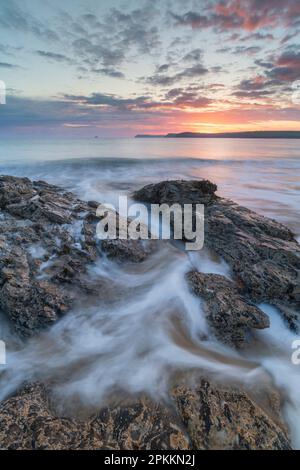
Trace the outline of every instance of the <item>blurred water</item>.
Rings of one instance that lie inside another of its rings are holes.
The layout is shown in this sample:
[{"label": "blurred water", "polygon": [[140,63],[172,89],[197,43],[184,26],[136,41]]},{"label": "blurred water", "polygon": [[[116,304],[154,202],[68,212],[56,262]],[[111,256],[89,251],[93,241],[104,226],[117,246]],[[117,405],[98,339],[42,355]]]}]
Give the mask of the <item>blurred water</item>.
[{"label": "blurred water", "polygon": [[2,140],[0,148],[0,173],[23,175],[56,183],[75,191],[80,197],[88,199],[100,198],[102,202],[116,202],[119,193],[129,193],[134,189],[148,183],[173,178],[207,178],[218,184],[220,195],[230,198],[265,215],[272,217],[289,225],[300,236],[299,206],[300,202],[300,140],[260,139],[162,139],[109,139],[61,140],[55,141],[41,140]]}]

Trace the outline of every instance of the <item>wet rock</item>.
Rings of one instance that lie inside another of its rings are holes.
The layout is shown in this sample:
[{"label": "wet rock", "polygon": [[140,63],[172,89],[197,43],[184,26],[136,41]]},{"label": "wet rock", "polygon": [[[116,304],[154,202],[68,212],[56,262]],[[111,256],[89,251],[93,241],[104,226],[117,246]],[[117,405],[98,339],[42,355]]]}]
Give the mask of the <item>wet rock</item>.
[{"label": "wet rock", "polygon": [[187,449],[189,445],[187,436],[180,428],[177,421],[168,410],[146,398],[140,400],[132,404],[103,409],[89,419],[82,421],[58,416],[52,406],[46,389],[41,383],[27,386],[15,396],[7,400],[0,405],[0,449],[51,450],[76,450],[83,449],[88,450],[111,449],[141,450],[168,449]]},{"label": "wet rock", "polygon": [[197,272],[191,272],[187,274],[188,282],[193,292],[204,300],[204,310],[206,311],[208,323],[213,329],[217,337],[224,342],[231,345],[240,346],[245,342],[246,335],[252,329],[261,329],[268,328],[270,324],[268,316],[257,307],[241,296],[234,282],[229,280],[223,276],[214,274],[205,274]]},{"label": "wet rock", "polygon": [[[52,414],[48,395],[45,387],[41,384],[27,385],[20,393],[4,402],[0,406],[0,450],[47,450],[80,449],[85,443],[88,448],[90,430],[88,426],[75,420],[60,418]],[[101,436],[97,436],[96,444],[101,449],[102,443]]]},{"label": "wet rock", "polygon": [[[1,211],[0,228],[0,307],[13,323],[17,332],[23,336],[30,336],[50,325],[78,303],[84,304],[84,297],[91,291],[90,282],[94,293],[97,289],[94,282],[87,276],[87,268],[101,257],[101,247],[96,235],[96,227],[99,219],[96,215],[96,208],[100,205],[95,202],[86,203],[78,199],[71,193],[42,181],[32,182],[28,179],[5,176],[0,176],[0,207]],[[102,251],[122,261],[141,262],[150,253],[141,241],[118,241],[107,242]],[[98,292],[104,289],[100,289],[102,281],[98,279]]]},{"label": "wet rock", "polygon": [[[148,233],[148,240],[140,239],[141,228],[141,224],[136,224],[129,218],[127,219],[105,207],[102,208],[106,216],[100,217],[100,220],[109,215],[115,218],[115,239],[105,238],[101,241],[101,250],[110,258],[114,258],[122,262],[127,261],[136,263],[144,261],[154,249],[153,241],[150,240],[150,234],[147,227],[143,225],[143,229]],[[138,239],[132,239],[129,234],[130,232],[130,224],[134,223],[135,234],[138,234]]]},{"label": "wet rock", "polygon": [[46,389],[42,384],[27,385],[24,389],[5,401],[0,406],[0,449],[75,450],[80,449],[145,450],[224,449],[290,449],[290,442],[276,405],[266,411],[256,404],[246,393],[227,387],[215,387],[205,380],[201,380],[195,385],[183,385],[175,387],[171,392],[169,404],[155,403],[146,396],[121,405],[102,408],[98,413],[84,420],[72,419],[58,415]]},{"label": "wet rock", "polygon": [[65,292],[60,288],[54,284],[46,281],[38,281],[29,286],[21,286],[18,279],[12,278],[9,282],[6,282],[0,292],[0,306],[2,311],[7,313],[9,318],[13,323],[16,331],[22,336],[30,336],[34,334],[58,320],[60,316],[67,312],[73,304],[73,298],[71,293]]},{"label": "wet rock", "polygon": [[172,396],[182,421],[191,440],[192,449],[209,450],[290,450],[291,446],[286,428],[282,423],[281,417],[276,406],[267,412],[251,399],[245,392],[228,387],[220,386],[216,387],[205,380],[201,380],[197,385],[193,386],[182,385],[173,389]]},{"label": "wet rock", "polygon": [[299,310],[297,305],[292,305],[292,307],[291,307],[279,302],[277,305],[284,320],[291,330],[295,332],[296,334],[299,330]]},{"label": "wet rock", "polygon": [[206,235],[207,245],[220,255],[229,263],[238,279],[242,284],[245,292],[256,302],[267,302],[278,305],[282,302],[291,305],[297,303],[300,307],[300,299],[297,293],[299,289],[300,248],[289,229],[275,221],[259,215],[234,203],[222,199],[209,208],[207,212]]},{"label": "wet rock", "polygon": [[5,177],[0,177],[0,208],[3,209],[9,204],[18,204],[23,200],[27,200],[33,198],[37,194],[35,190],[32,186],[28,178],[18,178],[7,176],[3,176]]},{"label": "wet rock", "polygon": [[125,240],[118,239],[114,240],[106,240],[102,241],[101,246],[102,250],[111,258],[116,258],[121,261],[141,262],[145,260],[152,251],[152,244],[146,241],[142,242],[138,240]]},{"label": "wet rock", "polygon": [[12,215],[27,219],[38,221],[46,220],[57,224],[71,223],[71,212],[75,199],[72,195],[54,186],[41,182],[35,182],[31,183],[27,178],[18,178],[2,176],[0,179],[0,207]]},{"label": "wet rock", "polygon": [[[299,325],[300,319],[300,274],[300,247],[290,230],[280,223],[260,215],[231,201],[215,196],[216,186],[206,181],[167,181],[145,187],[133,194],[136,200],[154,203],[181,204],[188,203],[205,205],[205,246],[222,257],[229,264],[242,291],[254,302],[267,302],[277,306],[282,312],[282,306],[285,310],[282,315],[291,323]],[[287,313],[287,306],[292,314]],[[298,319],[295,323],[295,314]]]},{"label": "wet rock", "polygon": [[123,450],[183,450],[189,448],[189,439],[179,422],[178,417],[171,413],[169,409],[161,404],[155,403],[145,396],[135,403],[101,410],[96,419],[92,421],[94,428],[102,429],[105,436],[105,447]]}]

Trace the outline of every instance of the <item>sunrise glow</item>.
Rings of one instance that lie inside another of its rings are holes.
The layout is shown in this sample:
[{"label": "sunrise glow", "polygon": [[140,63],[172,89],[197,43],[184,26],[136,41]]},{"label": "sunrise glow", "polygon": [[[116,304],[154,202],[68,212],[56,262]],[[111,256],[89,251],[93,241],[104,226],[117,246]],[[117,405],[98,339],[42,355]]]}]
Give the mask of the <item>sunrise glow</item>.
[{"label": "sunrise glow", "polygon": [[296,0],[288,0],[283,4],[280,0],[210,1],[186,2],[174,1],[171,7],[163,2],[129,2],[125,8],[120,0],[81,3],[66,0],[64,9],[58,0],[47,3],[26,1],[1,2],[0,9],[1,42],[0,79],[5,82],[8,90],[7,107],[0,112],[1,134],[37,134],[86,136],[96,134],[104,137],[131,136],[143,132],[159,134],[184,131],[213,132],[248,130],[300,130],[300,102],[295,91],[300,74],[299,31],[300,3]]}]

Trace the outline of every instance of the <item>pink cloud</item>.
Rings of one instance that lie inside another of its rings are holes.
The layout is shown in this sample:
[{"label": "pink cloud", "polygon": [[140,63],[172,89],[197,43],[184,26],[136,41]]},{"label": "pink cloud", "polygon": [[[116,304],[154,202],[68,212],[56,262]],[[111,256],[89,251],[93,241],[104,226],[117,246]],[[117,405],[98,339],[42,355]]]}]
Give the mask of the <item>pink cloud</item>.
[{"label": "pink cloud", "polygon": [[281,25],[290,26],[300,19],[300,4],[299,0],[232,0],[226,1],[222,0],[218,0],[216,4],[205,14],[194,11],[189,11],[184,14],[171,14],[178,25],[182,25],[189,26],[195,29],[200,28],[216,27],[221,30],[242,29],[251,32],[261,28]]}]

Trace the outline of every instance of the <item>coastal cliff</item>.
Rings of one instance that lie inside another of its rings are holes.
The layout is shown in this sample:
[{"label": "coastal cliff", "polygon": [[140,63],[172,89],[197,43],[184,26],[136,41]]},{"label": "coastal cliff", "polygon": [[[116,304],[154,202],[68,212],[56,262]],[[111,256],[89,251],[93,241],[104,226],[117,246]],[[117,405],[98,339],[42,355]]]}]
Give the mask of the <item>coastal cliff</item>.
[{"label": "coastal cliff", "polygon": [[204,139],[208,138],[233,139],[300,139],[300,131],[245,131],[243,132],[234,132],[212,133],[185,132],[175,133],[169,133],[164,135],[146,134],[139,134],[134,137],[136,138],[159,138],[163,137],[168,138],[195,138]]}]

